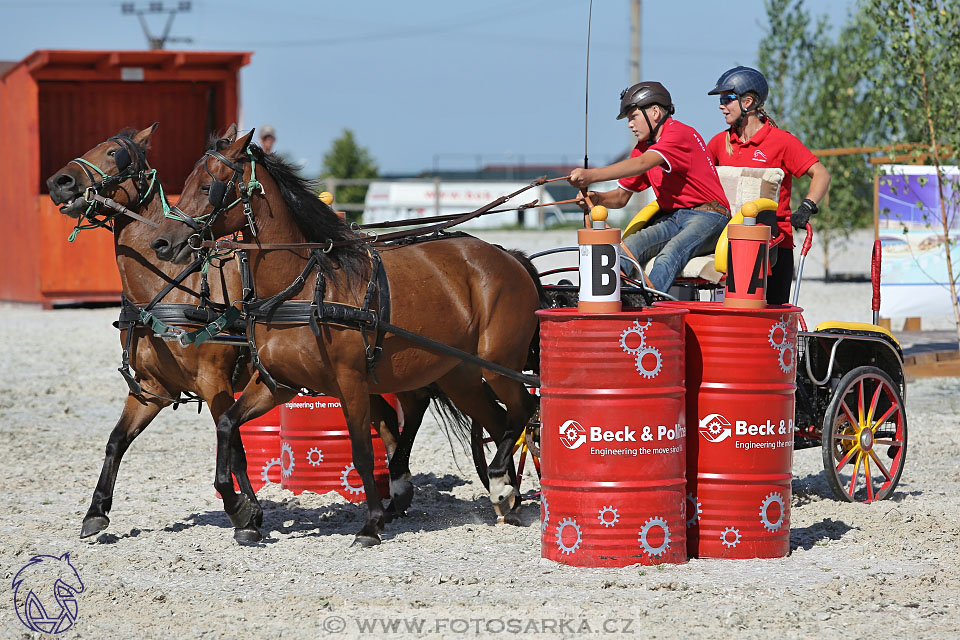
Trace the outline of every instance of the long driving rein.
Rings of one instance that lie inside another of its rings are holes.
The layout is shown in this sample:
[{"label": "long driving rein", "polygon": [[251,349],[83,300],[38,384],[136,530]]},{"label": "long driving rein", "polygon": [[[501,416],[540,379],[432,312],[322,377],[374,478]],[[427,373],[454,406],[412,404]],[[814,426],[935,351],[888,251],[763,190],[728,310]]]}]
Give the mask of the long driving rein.
[{"label": "long driving rein", "polygon": [[[529,376],[389,323],[389,283],[376,246],[449,237],[445,230],[487,213],[528,189],[565,178],[548,179],[543,177],[476,210],[427,226],[370,237],[362,236],[336,241],[297,243],[247,243],[212,239],[211,228],[220,215],[242,202],[251,233],[256,236],[250,199],[258,187],[263,194],[263,187],[255,178],[256,160],[248,148],[246,158],[233,162],[218,152],[209,149],[203,158],[204,168],[213,180],[207,198],[214,208],[211,213],[192,218],[174,206],[166,216],[182,221],[196,231],[187,242],[196,250],[236,250],[239,256],[244,293],[243,307],[247,321],[247,338],[251,352],[251,362],[258,370],[264,383],[273,391],[280,387],[301,392],[273,378],[259,358],[254,332],[256,321],[298,324],[309,324],[315,335],[320,336],[319,324],[334,324],[359,330],[364,344],[368,371],[376,382],[375,368],[381,354],[384,334],[391,333],[434,351],[458,358],[531,386],[540,386],[539,377]],[[335,247],[364,244],[372,263],[362,307],[324,301],[326,279],[320,266],[321,254],[330,253]],[[248,298],[246,294],[254,289],[247,249],[265,250],[278,249],[308,249],[311,253],[300,275],[284,290],[268,298]],[[206,158],[215,158],[234,171],[228,183],[217,179],[209,169]],[[290,299],[306,285],[307,277],[316,269],[317,273],[312,301],[295,301]],[[243,177],[245,162],[251,162],[251,180],[245,184]],[[235,188],[240,196],[228,205],[227,198],[231,188]],[[375,344],[370,343],[366,331],[376,332]],[[371,308],[376,295],[379,308]]]}]

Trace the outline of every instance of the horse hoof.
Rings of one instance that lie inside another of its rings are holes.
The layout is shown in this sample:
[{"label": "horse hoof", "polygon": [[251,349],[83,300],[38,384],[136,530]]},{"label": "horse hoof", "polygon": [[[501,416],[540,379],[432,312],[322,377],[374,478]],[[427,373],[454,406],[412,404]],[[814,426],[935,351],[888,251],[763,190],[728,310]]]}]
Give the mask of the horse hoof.
[{"label": "horse hoof", "polygon": [[518,511],[512,511],[498,519],[498,523],[508,524],[514,526],[522,526],[521,518]]},{"label": "horse hoof", "polygon": [[260,542],[262,539],[262,535],[258,529],[253,527],[248,527],[246,528],[236,529],[234,533],[234,539],[241,544],[248,544]]},{"label": "horse hoof", "polygon": [[409,508],[412,503],[414,491],[413,486],[408,480],[391,480],[390,486],[391,492],[391,506],[397,514],[402,514]]},{"label": "horse hoof", "polygon": [[378,536],[361,535],[357,535],[352,545],[358,545],[364,548],[367,548],[378,545],[382,542]]},{"label": "horse hoof", "polygon": [[95,535],[105,530],[109,524],[109,518],[105,516],[93,516],[85,519],[83,523],[81,533],[80,535],[81,539]]},{"label": "horse hoof", "polygon": [[497,515],[505,518],[513,512],[518,505],[517,495],[512,491],[498,502],[495,502],[493,506]]}]

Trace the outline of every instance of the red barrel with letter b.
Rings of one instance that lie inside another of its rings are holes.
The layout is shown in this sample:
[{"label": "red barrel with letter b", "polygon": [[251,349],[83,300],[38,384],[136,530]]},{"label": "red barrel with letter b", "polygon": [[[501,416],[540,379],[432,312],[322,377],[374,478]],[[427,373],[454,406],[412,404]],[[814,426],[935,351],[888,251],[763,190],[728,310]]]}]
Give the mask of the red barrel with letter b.
[{"label": "red barrel with letter b", "polygon": [[687,538],[690,557],[731,558],[770,558],[786,556],[790,548],[790,512],[795,409],[797,319],[801,309],[793,306],[769,306],[764,309],[730,309],[718,303],[661,302],[656,307],[688,310],[686,343],[687,413],[689,420],[687,483]]},{"label": "red barrel with letter b", "polygon": [[683,563],[687,558],[683,509],[685,491],[684,310],[648,309],[590,315],[573,309],[539,310],[541,345],[541,556],[570,566],[617,567],[635,564]]}]

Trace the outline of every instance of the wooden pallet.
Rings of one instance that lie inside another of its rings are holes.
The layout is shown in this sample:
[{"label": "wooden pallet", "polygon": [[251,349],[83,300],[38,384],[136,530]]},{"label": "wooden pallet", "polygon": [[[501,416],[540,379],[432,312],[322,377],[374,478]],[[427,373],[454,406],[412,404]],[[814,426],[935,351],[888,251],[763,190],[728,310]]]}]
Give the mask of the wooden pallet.
[{"label": "wooden pallet", "polygon": [[915,377],[960,377],[960,351],[953,349],[952,350],[928,351],[911,354],[904,357],[904,370],[907,375]]}]

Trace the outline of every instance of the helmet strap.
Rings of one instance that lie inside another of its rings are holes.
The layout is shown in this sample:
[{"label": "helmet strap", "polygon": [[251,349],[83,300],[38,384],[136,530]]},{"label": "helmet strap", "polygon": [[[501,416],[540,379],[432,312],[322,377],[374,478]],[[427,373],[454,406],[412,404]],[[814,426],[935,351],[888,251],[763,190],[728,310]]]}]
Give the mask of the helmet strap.
[{"label": "helmet strap", "polygon": [[761,105],[754,98],[754,105],[748,110],[743,107],[740,94],[736,94],[737,100],[741,113],[735,122],[734,127],[737,131],[739,135],[744,120],[750,112],[757,111]]},{"label": "helmet strap", "polygon": [[[648,139],[647,138],[648,146],[654,144],[657,133],[667,119],[669,118],[670,114],[666,113],[654,127],[650,121],[645,108],[641,108],[641,113],[642,113],[650,133]],[[663,110],[662,106],[660,110]]]}]

